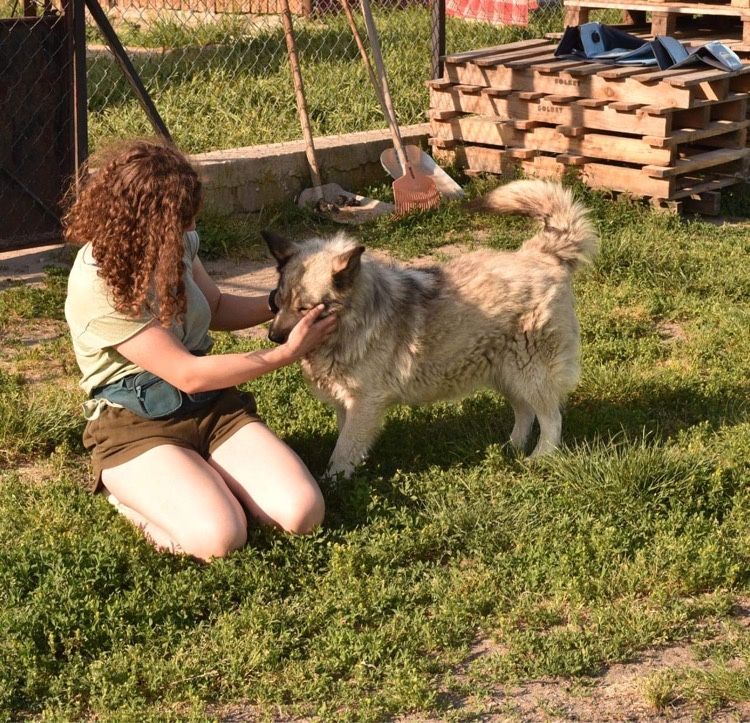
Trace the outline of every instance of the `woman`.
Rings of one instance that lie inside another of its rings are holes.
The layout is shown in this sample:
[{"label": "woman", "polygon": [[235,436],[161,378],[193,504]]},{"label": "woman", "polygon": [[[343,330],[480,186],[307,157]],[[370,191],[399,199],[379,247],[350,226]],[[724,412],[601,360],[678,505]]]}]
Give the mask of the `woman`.
[{"label": "woman", "polygon": [[331,333],[336,318],[317,319],[323,307],[311,310],[294,329],[287,342],[275,348],[246,353],[207,355],[212,345],[208,330],[238,330],[270,320],[272,297],[243,297],[221,292],[200,263],[195,218],[201,204],[201,183],[186,157],[172,147],[152,141],[134,141],[94,159],[98,170],[89,175],[64,218],[65,240],[82,245],[70,273],[65,311],[82,377],[80,384],[87,393],[84,445],[92,454],[94,491],[104,487],[117,510],[139,527],[157,548],[186,553],[202,560],[223,556],[243,546],[247,538],[247,516],[294,533],[307,534],[322,522],[324,505],[320,489],[301,460],[256,417],[254,399],[234,387],[300,359]]}]

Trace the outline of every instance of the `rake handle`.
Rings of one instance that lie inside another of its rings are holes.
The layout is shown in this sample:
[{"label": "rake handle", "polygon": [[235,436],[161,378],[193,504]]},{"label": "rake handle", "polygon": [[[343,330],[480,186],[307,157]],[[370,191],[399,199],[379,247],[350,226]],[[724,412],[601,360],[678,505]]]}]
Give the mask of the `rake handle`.
[{"label": "rake handle", "polygon": [[360,0],[362,10],[376,68],[378,72],[380,92],[378,97],[383,107],[383,111],[392,136],[395,149],[404,174],[414,175],[412,169],[405,152],[390,94],[377,31],[374,22],[370,6],[369,0]]},{"label": "rake handle", "polygon": [[321,175],[315,154],[314,143],[309,120],[309,116],[305,97],[304,88],[298,57],[296,40],[294,33],[290,8],[288,0],[281,0],[282,20],[295,93],[295,98],[304,139],[306,156],[310,169],[311,179],[314,187],[318,193],[318,197],[322,199],[322,191],[320,191],[322,184]]},{"label": "rake handle", "polygon": [[358,30],[352,10],[348,0],[340,0],[349,25],[368,74],[371,83],[376,93],[381,106],[383,106],[382,92],[379,81],[374,71],[368,54]]}]

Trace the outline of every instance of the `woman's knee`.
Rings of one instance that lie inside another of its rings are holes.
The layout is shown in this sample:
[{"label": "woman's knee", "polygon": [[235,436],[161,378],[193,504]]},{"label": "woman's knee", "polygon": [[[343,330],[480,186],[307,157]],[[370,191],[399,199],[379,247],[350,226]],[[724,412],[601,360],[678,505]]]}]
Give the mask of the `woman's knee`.
[{"label": "woman's knee", "polygon": [[290,503],[282,519],[278,521],[285,531],[294,534],[309,534],[322,524],[325,513],[325,504],[321,491],[316,487],[307,488],[304,492],[298,494]]},{"label": "woman's knee", "polygon": [[230,553],[244,547],[247,541],[247,524],[246,519],[230,518],[208,518],[204,519],[179,535],[178,544],[184,553],[203,560],[225,557]]}]

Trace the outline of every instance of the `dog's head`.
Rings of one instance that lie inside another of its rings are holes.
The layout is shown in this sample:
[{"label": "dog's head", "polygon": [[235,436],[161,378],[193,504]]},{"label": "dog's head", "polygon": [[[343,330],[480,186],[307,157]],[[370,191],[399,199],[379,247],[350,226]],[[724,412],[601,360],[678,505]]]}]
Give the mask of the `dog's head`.
[{"label": "dog's head", "polygon": [[269,339],[276,343],[285,343],[292,329],[306,312],[322,303],[326,307],[321,316],[344,310],[360,272],[362,254],[366,248],[341,235],[328,239],[316,238],[300,242],[293,241],[273,232],[264,230],[262,235],[276,261],[279,275],[278,284],[274,300],[278,308],[269,330]]}]

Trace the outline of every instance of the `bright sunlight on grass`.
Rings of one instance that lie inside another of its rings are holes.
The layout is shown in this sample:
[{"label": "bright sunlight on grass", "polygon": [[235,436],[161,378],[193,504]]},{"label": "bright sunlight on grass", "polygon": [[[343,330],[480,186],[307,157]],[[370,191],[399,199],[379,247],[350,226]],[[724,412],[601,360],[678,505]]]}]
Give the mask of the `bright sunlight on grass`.
[{"label": "bright sunlight on grass", "polygon": [[[459,403],[393,410],[368,465],[349,482],[323,483],[328,513],[322,530],[305,539],[254,528],[247,548],[209,565],[154,552],[101,496],[91,497],[80,487],[89,470],[79,439],[82,428],[75,370],[61,318],[62,292],[59,273],[49,275],[43,290],[18,286],[1,292],[0,433],[0,719],[213,720],[231,703],[258,719],[299,716],[322,720],[381,720],[412,712],[416,719],[467,720],[477,713],[520,716],[499,692],[512,684],[555,677],[590,685],[610,663],[633,660],[641,651],[673,642],[701,641],[702,668],[685,667],[644,682],[640,695],[655,712],[681,703],[699,718],[748,699],[750,634],[733,620],[737,600],[748,594],[750,582],[750,421],[747,414],[750,371],[750,238],[746,223],[721,226],[657,213],[635,203],[577,189],[591,207],[602,236],[602,254],[575,282],[583,337],[583,379],[564,410],[564,450],[537,463],[513,456],[506,447],[513,414],[502,398],[484,392]],[[534,226],[529,221],[470,215],[454,204],[400,221],[383,219],[360,230],[364,243],[408,259],[448,244],[516,248]],[[336,437],[333,413],[311,398],[296,367],[278,371],[251,385],[266,421],[320,474]],[[281,209],[273,224],[296,235],[330,229],[290,208]],[[259,343],[220,333],[217,349],[249,349]],[[221,220],[208,219],[214,254],[238,249],[221,243]],[[39,326],[56,331],[32,346],[24,339]],[[724,628],[721,646],[708,633]],[[242,236],[234,220],[228,236]],[[474,180],[472,195],[487,187]]]},{"label": "bright sunlight on grass", "polygon": [[[154,52],[134,54],[133,61],[179,147],[190,153],[302,139],[282,28],[259,28],[235,15],[218,22],[191,27],[179,22],[160,21],[149,27],[121,26],[122,41],[132,48],[149,48]],[[324,136],[385,127],[385,121],[344,16],[326,15],[322,20],[294,21],[313,135]],[[396,12],[378,11],[377,16],[395,109],[402,124],[427,122],[428,94],[425,82],[430,78],[431,38],[430,9],[409,6]],[[98,53],[89,58],[90,126],[91,142],[94,147],[111,138],[139,136],[152,133],[146,117],[110,54]],[[561,28],[561,16],[558,10],[545,12],[527,27],[498,27],[487,24],[467,24],[448,17],[447,32],[449,47],[465,49],[496,45],[528,37],[541,37],[544,32]],[[94,29],[89,30],[92,42],[102,42]]]}]

